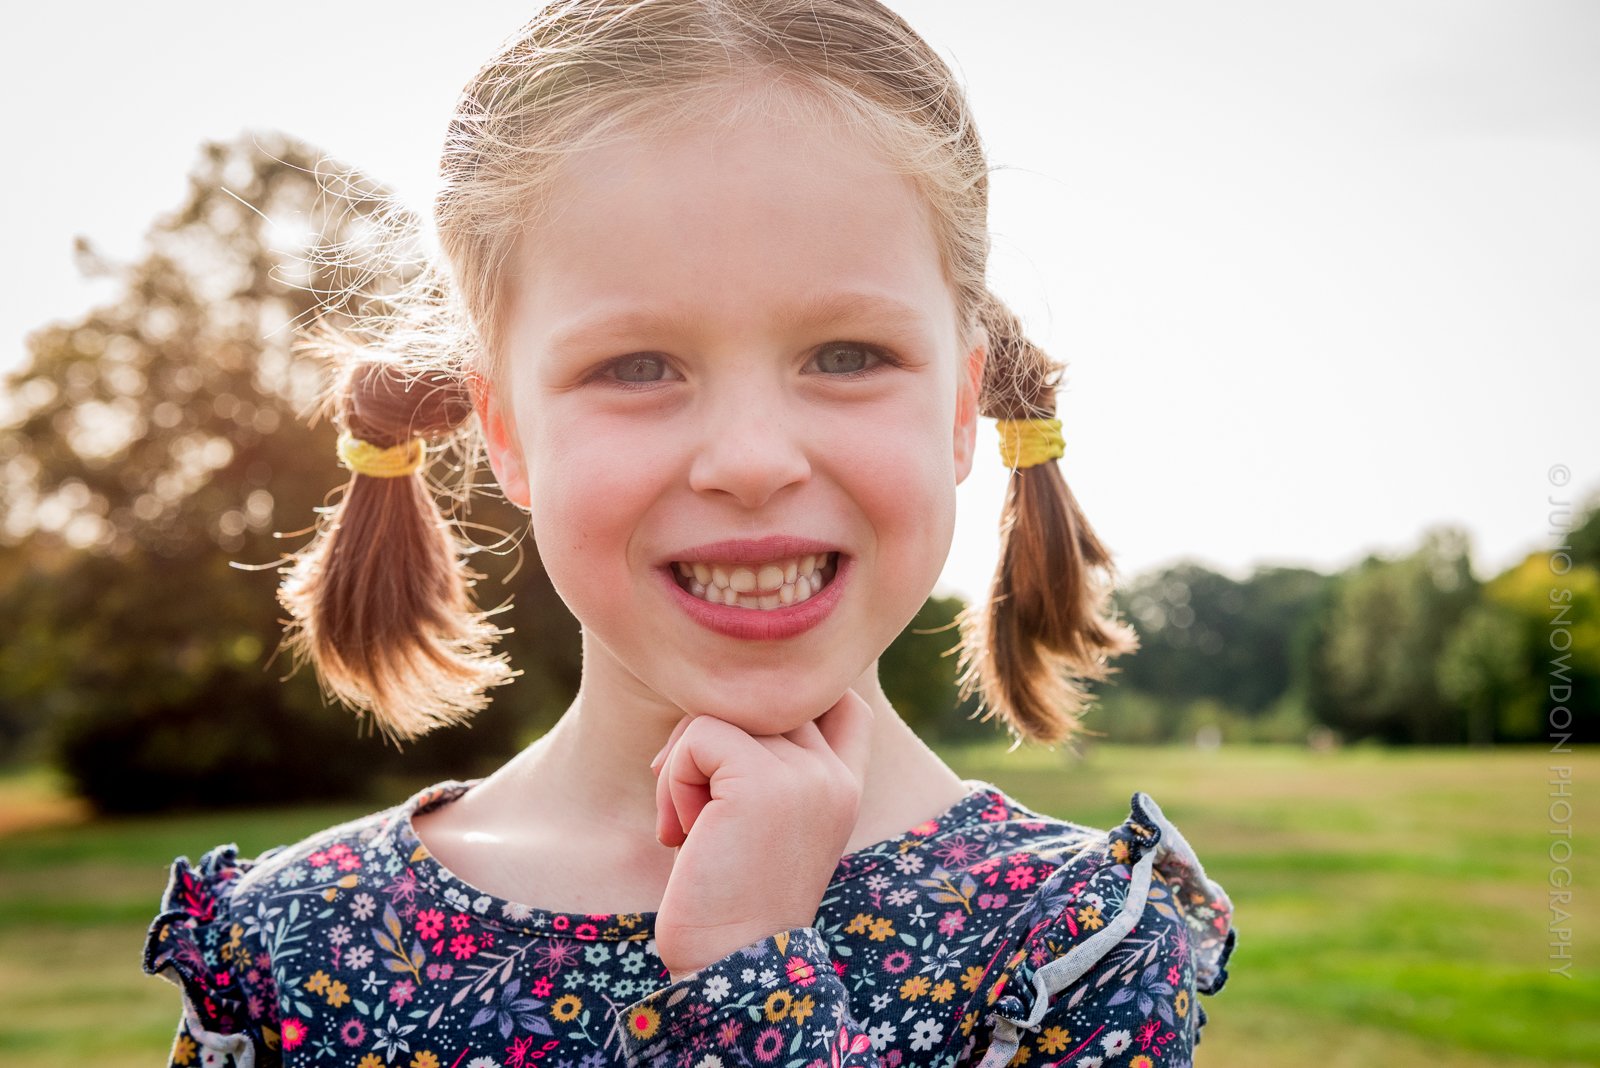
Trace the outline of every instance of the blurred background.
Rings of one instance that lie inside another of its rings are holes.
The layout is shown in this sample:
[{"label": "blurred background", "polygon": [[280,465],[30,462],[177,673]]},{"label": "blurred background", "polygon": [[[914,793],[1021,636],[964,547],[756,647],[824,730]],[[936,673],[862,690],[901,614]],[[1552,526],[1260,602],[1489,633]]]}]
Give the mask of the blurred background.
[{"label": "blurred background", "polygon": [[[1068,361],[1063,472],[1119,564],[1118,603],[1144,644],[1098,692],[1081,751],[1016,748],[956,696],[953,617],[988,590],[1005,476],[987,420],[945,578],[882,663],[883,683],[903,715],[965,775],[990,779],[1041,810],[1102,827],[1122,820],[1133,789],[1150,791],[1236,902],[1239,944],[1195,1061],[1201,1065],[1600,1064],[1600,424],[1596,326],[1600,300],[1600,7],[1580,0],[1098,4],[894,2],[967,83],[992,162],[993,283],[1045,348]],[[502,644],[523,675],[471,724],[398,750],[364,733],[279,651],[278,571],[346,475],[335,459],[336,427],[304,419],[325,370],[290,349],[320,298],[355,281],[317,263],[319,244],[365,239],[384,193],[412,206],[424,250],[437,154],[453,100],[474,69],[537,5],[284,3],[266,9],[180,3],[30,8],[1,43],[8,228],[0,318],[0,1015],[0,1060],[9,1065],[162,1063],[178,1016],[177,990],[139,972],[139,950],[173,857],[236,841],[245,856],[398,800],[428,782],[487,774],[559,717],[578,686],[578,631],[526,543],[476,553],[481,608],[513,599]],[[488,547],[521,516],[489,492],[462,515]],[[331,198],[317,176],[355,167],[370,184]]]}]

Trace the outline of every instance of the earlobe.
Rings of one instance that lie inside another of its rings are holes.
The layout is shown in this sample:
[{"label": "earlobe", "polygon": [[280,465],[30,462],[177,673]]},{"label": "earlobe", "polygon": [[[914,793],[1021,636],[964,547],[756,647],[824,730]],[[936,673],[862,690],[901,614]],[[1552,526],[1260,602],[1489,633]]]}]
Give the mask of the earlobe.
[{"label": "earlobe", "polygon": [[525,510],[531,510],[531,494],[527,483],[526,472],[518,438],[510,426],[484,378],[476,372],[470,372],[471,391],[492,471],[504,494],[509,501]]}]

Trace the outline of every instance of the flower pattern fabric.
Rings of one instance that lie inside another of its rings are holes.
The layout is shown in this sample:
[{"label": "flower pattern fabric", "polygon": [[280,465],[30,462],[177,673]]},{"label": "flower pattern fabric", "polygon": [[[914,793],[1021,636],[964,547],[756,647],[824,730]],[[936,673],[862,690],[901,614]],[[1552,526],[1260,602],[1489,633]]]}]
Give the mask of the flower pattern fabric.
[{"label": "flower pattern fabric", "polygon": [[246,859],[233,844],[215,846],[193,864],[179,856],[144,944],[143,969],[179,985],[183,1004],[169,1065],[475,1068],[773,1068],[991,1068],[1032,1062],[1076,1068],[1179,1068],[1189,1065],[1207,1015],[1197,997],[1221,991],[1235,940],[1232,904],[1152,798],[1134,792],[1127,820],[1106,831],[1039,814],[983,780],[967,779],[967,795],[934,819],[840,859],[812,925],[775,932],[673,983],[653,947],[654,913],[577,914],[536,908],[484,892],[462,881],[435,859],[415,833],[411,815],[448,803],[482,780],[440,782],[391,807]]}]

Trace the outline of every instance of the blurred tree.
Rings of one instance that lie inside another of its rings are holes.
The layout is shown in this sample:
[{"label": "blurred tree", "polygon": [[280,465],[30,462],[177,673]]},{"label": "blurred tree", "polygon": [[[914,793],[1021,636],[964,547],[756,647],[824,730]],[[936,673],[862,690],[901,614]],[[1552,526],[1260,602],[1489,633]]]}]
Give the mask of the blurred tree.
[{"label": "blurred tree", "polygon": [[[153,224],[142,259],[111,266],[79,239],[81,266],[118,284],[117,298],[74,322],[50,324],[28,337],[29,359],[7,382],[11,411],[0,434],[0,616],[6,640],[0,655],[0,697],[11,742],[27,729],[49,729],[61,760],[92,799],[114,809],[361,794],[378,774],[471,773],[508,754],[577,688],[577,626],[537,566],[518,577],[515,609],[496,617],[521,678],[464,730],[439,732],[398,751],[364,729],[353,712],[324,704],[309,667],[285,682],[265,673],[280,637],[274,522],[307,537],[315,510],[347,476],[335,457],[336,427],[300,425],[326,384],[325,367],[291,351],[294,327],[317,315],[349,316],[355,301],[380,301],[406,278],[403,255],[393,276],[367,275],[320,252],[415,240],[420,230],[383,189],[344,167],[328,182],[331,162],[285,136],[261,134],[204,146],[181,208]],[[474,554],[480,607],[493,607],[515,556]],[[495,532],[524,530],[522,514],[495,496],[479,495],[471,521]]]},{"label": "blurred tree", "polygon": [[1120,612],[1133,621],[1141,637],[1142,649],[1126,660],[1119,684],[1176,705],[1207,698],[1251,717],[1265,713],[1289,689],[1294,675],[1295,643],[1311,606],[1330,579],[1310,569],[1262,567],[1241,583],[1195,563],[1184,563],[1137,577],[1115,593]]},{"label": "blurred tree", "polygon": [[[1600,568],[1587,564],[1552,567],[1552,553],[1535,552],[1484,585],[1482,597],[1446,650],[1440,665],[1441,688],[1470,710],[1474,740],[1551,742],[1560,733],[1570,733],[1573,743],[1600,741]],[[1551,716],[1556,707],[1568,708],[1570,726],[1566,714]]]},{"label": "blurred tree", "polygon": [[965,604],[961,598],[937,595],[930,597],[904,631],[879,659],[879,677],[886,695],[905,721],[925,740],[943,742],[986,740],[1001,736],[1003,729],[994,719],[980,722],[968,718],[977,710],[977,696],[958,703],[957,666],[959,634],[953,623]]},{"label": "blurred tree", "polygon": [[1351,738],[1375,737],[1390,742],[1445,744],[1467,740],[1466,716],[1440,689],[1437,665],[1444,650],[1478,596],[1478,584],[1471,571],[1466,532],[1448,527],[1428,530],[1418,551],[1394,561],[1372,556],[1340,576],[1324,606],[1314,617],[1309,660],[1308,699],[1317,718]]}]

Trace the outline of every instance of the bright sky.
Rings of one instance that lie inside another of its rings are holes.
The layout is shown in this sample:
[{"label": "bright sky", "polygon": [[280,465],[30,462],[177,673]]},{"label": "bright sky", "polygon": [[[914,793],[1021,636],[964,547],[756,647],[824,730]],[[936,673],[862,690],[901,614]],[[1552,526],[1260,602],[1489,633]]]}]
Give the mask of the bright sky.
[{"label": "bright sky", "polygon": [[[953,65],[968,87],[992,161],[993,287],[1021,313],[1035,341],[1069,361],[1063,471],[1125,576],[1188,557],[1240,577],[1260,562],[1342,568],[1369,552],[1408,552],[1429,524],[1455,522],[1471,530],[1478,573],[1485,578],[1546,541],[1549,493],[1576,500],[1599,488],[1600,296],[1600,6],[1583,0],[1455,0],[1094,4],[1048,0],[899,0],[893,3]],[[20,362],[31,328],[80,313],[109,292],[78,280],[70,250],[79,233],[113,256],[133,257],[151,220],[179,204],[201,140],[281,128],[387,182],[425,213],[448,111],[471,72],[537,4],[338,3],[280,0],[269,7],[190,2],[149,5],[28,5],[0,43],[9,255],[3,258],[0,370]],[[985,591],[994,563],[1003,479],[993,422],[983,421],[979,468],[960,491],[961,516],[944,586],[971,598]],[[1546,473],[1556,463],[1571,469],[1571,485],[1553,490]]]}]

